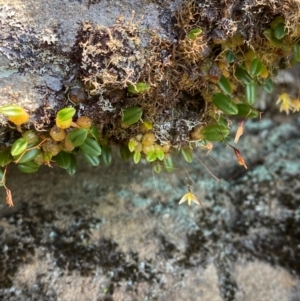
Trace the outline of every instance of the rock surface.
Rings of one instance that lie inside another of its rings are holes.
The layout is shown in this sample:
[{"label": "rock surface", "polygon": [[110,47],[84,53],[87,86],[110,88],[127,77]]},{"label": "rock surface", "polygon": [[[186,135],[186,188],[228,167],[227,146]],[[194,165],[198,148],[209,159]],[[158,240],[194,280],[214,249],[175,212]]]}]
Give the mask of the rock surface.
[{"label": "rock surface", "polygon": [[[299,254],[300,231],[299,220],[299,190],[300,186],[299,171],[300,118],[280,118],[264,119],[259,123],[250,121],[246,123],[246,132],[240,142],[240,149],[246,160],[249,169],[243,170],[232,158],[232,150],[221,145],[210,154],[218,163],[218,167],[209,157],[199,154],[199,158],[221,181],[213,179],[195,157],[193,165],[186,164],[179,157],[176,171],[171,174],[153,175],[150,168],[116,160],[111,167],[90,168],[82,164],[74,177],[70,177],[61,170],[47,168],[34,175],[20,175],[17,170],[9,169],[8,184],[12,190],[15,204],[13,209],[5,207],[3,198],[0,212],[1,220],[0,296],[5,300],[215,300],[299,300],[300,275]],[[178,201],[187,191],[186,183],[192,185],[192,191],[201,200],[202,206],[182,204],[178,207]]]},{"label": "rock surface", "polygon": [[[39,117],[42,112],[36,112],[37,108],[43,107],[47,112],[58,107],[62,101],[67,105],[67,99],[58,99],[57,94],[69,86],[63,81],[70,71],[70,52],[75,43],[77,34],[83,22],[87,21],[111,27],[121,15],[126,21],[140,22],[141,38],[143,43],[143,34],[148,30],[155,30],[163,36],[170,36],[170,31],[172,13],[181,1],[168,1],[130,0],[121,1],[115,0],[104,0],[100,1],[86,0],[57,0],[53,1],[45,0],[37,1],[33,0],[19,1],[0,0],[0,106],[9,103],[16,103],[31,111],[31,123],[36,123],[37,113]],[[6,124],[5,118],[1,115],[0,122]],[[43,120],[43,125],[48,124]]]}]

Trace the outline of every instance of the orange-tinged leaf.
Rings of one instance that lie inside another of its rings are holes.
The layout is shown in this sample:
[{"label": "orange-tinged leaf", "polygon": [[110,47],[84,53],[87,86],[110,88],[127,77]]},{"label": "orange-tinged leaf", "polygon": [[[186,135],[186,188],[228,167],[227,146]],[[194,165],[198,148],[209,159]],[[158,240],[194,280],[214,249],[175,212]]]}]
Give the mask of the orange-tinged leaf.
[{"label": "orange-tinged leaf", "polygon": [[28,113],[24,110],[22,114],[18,116],[9,116],[9,118],[8,119],[16,125],[21,125],[27,122],[28,122],[29,118],[30,117]]}]

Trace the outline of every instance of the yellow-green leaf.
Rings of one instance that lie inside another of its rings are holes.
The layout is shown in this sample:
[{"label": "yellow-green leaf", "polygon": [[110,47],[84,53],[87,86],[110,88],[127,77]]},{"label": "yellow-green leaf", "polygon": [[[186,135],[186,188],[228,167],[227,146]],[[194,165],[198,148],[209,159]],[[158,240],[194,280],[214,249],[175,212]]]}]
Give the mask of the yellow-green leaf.
[{"label": "yellow-green leaf", "polygon": [[195,28],[191,30],[190,30],[187,35],[188,37],[189,38],[193,40],[195,40],[197,37],[198,36],[202,33],[202,29],[200,28]]},{"label": "yellow-green leaf", "polygon": [[131,139],[128,143],[128,148],[130,152],[133,152],[134,151],[137,144],[137,142],[133,139]]},{"label": "yellow-green leaf", "polygon": [[157,159],[157,155],[155,151],[151,151],[147,153],[146,158],[147,162],[153,162]]},{"label": "yellow-green leaf", "polygon": [[56,116],[59,122],[64,122],[70,119],[75,115],[76,111],[74,108],[70,107],[69,108],[65,108],[60,110],[57,114]]},{"label": "yellow-green leaf", "polygon": [[1,113],[6,116],[15,117],[21,116],[24,112],[24,109],[17,105],[9,104],[0,107],[0,113]]},{"label": "yellow-green leaf", "polygon": [[141,153],[139,151],[135,151],[133,155],[133,160],[135,164],[138,164],[140,162],[141,158]]},{"label": "yellow-green leaf", "polygon": [[128,92],[132,93],[133,94],[137,94],[144,93],[150,90],[150,85],[147,84],[143,82],[139,82],[134,85],[130,84],[127,86]]},{"label": "yellow-green leaf", "polygon": [[157,157],[161,162],[164,158],[165,154],[163,151],[163,150],[160,149],[156,151]]}]

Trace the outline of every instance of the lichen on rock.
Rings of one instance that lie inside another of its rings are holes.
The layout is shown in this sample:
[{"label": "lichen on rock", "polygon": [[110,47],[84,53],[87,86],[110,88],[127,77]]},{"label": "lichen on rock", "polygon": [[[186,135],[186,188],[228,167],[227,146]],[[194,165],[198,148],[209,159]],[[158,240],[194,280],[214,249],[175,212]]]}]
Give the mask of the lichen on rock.
[{"label": "lichen on rock", "polygon": [[[231,116],[239,117],[242,126],[246,119],[259,117],[260,113],[255,106],[258,87],[271,94],[274,86],[272,78],[280,68],[286,68],[300,61],[299,26],[299,6],[297,1],[285,1],[275,4],[269,1],[223,1],[191,0],[182,2],[164,27],[168,29],[169,35],[162,34],[156,29],[144,29],[143,18],[133,16],[119,17],[109,25],[97,23],[94,18],[76,24],[77,32],[72,46],[67,52],[59,39],[64,35],[58,25],[40,30],[28,23],[19,21],[14,17],[18,12],[6,4],[1,7],[0,12],[5,18],[1,23],[2,33],[1,52],[11,61],[11,66],[33,77],[36,82],[31,88],[41,99],[34,98],[35,105],[28,108],[31,118],[26,127],[47,133],[40,134],[40,142],[51,138],[48,133],[61,109],[70,106],[75,108],[74,123],[80,116],[88,116],[93,122],[93,126],[99,134],[83,132],[102,146],[109,147],[116,145],[137,163],[143,158],[154,165],[156,172],[160,171],[173,154],[180,150],[184,153],[198,147],[212,148],[212,142],[222,141],[231,147],[239,163],[244,162],[238,149],[230,145],[226,137],[230,135]],[[154,135],[155,139],[152,145],[144,145],[143,137],[148,134]],[[298,111],[300,100],[294,99],[289,108]],[[70,151],[61,146],[71,156],[80,152],[77,146]],[[68,134],[77,130],[74,124],[66,130]],[[102,2],[88,3],[99,7]]]}]

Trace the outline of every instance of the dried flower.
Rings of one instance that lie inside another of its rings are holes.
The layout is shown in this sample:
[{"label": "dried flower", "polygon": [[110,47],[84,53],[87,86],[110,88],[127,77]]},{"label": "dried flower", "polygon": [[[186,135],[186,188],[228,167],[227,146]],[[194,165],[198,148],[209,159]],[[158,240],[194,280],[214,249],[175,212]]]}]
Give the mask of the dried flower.
[{"label": "dried flower", "polygon": [[12,198],[12,195],[10,189],[9,189],[5,187],[6,191],[6,203],[9,207],[13,207],[14,206]]},{"label": "dried flower", "polygon": [[214,145],[212,144],[214,143],[208,142],[206,144],[202,146],[202,148],[208,150],[207,155],[212,151]]},{"label": "dried flower", "polygon": [[247,167],[245,163],[244,159],[241,154],[239,150],[233,147],[233,149],[235,153],[235,155],[239,164],[243,166],[247,169]]},{"label": "dried flower", "polygon": [[234,143],[238,143],[239,138],[242,136],[244,127],[244,121],[242,121],[238,127],[234,141]]},{"label": "dried flower", "polygon": [[296,98],[292,98],[291,100],[293,108],[293,112],[299,112],[300,110],[300,100]]}]

